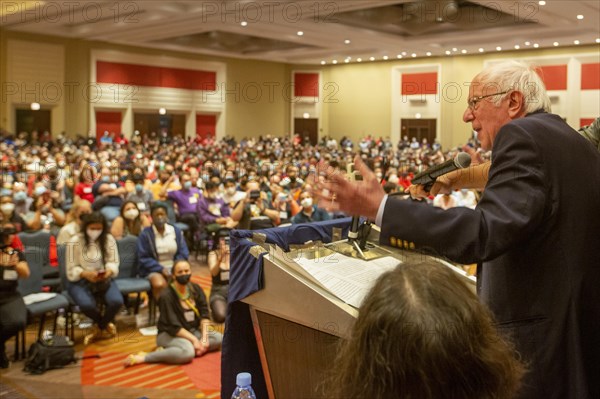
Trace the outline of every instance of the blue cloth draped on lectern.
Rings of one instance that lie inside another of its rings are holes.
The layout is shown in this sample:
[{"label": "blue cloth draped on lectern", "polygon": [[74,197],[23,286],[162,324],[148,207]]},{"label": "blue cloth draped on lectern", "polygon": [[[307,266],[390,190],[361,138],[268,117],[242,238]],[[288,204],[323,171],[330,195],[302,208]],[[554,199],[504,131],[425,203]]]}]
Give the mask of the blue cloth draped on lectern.
[{"label": "blue cloth draped on lectern", "polygon": [[268,394],[260,360],[248,305],[240,301],[263,288],[262,274],[265,251],[257,257],[251,254],[250,250],[253,246],[258,245],[249,240],[254,233],[261,233],[266,235],[266,243],[274,244],[288,252],[290,245],[304,244],[309,241],[321,241],[325,243],[331,242],[332,229],[337,227],[342,229],[342,236],[346,238],[351,218],[345,218],[315,223],[294,225],[287,227],[253,231],[245,230],[235,230],[230,233],[231,239],[231,251],[230,282],[226,326],[222,348],[221,381],[221,398],[230,398],[236,386],[236,375],[241,372],[250,372],[252,376],[252,384],[258,398],[267,398]]}]

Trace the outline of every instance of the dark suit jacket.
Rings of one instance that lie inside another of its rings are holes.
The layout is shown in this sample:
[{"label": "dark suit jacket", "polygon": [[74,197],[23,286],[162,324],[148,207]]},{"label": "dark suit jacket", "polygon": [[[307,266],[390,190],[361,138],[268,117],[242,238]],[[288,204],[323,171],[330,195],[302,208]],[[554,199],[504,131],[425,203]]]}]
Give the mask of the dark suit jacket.
[{"label": "dark suit jacket", "polygon": [[511,122],[501,128],[494,142],[492,161],[488,183],[477,209],[456,208],[445,210],[410,201],[388,199],[383,213],[381,243],[398,245],[412,241],[417,249],[427,249],[460,263],[479,263],[478,288],[481,300],[494,312],[500,330],[510,336],[529,367],[520,398],[600,398],[600,231],[600,152],[555,115],[539,112]]}]

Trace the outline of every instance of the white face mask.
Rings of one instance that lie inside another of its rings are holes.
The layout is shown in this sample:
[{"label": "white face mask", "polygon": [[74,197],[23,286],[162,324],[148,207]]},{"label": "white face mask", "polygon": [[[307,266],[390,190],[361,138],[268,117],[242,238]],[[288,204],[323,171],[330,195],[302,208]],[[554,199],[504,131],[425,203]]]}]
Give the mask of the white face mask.
[{"label": "white face mask", "polygon": [[301,200],[301,205],[306,208],[311,207],[313,205],[313,201],[312,198],[308,197]]},{"label": "white face mask", "polygon": [[88,238],[92,241],[96,241],[101,234],[102,234],[102,230],[87,229],[86,231]]},{"label": "white face mask", "polygon": [[0,211],[6,215],[10,215],[13,212],[15,208],[15,204],[11,203],[5,203],[0,206]]},{"label": "white face mask", "polygon": [[129,220],[133,220],[137,218],[139,216],[139,212],[138,209],[133,208],[124,212],[124,217]]},{"label": "white face mask", "polygon": [[236,188],[234,187],[230,187],[226,189],[227,194],[232,195],[234,195],[236,191]]}]

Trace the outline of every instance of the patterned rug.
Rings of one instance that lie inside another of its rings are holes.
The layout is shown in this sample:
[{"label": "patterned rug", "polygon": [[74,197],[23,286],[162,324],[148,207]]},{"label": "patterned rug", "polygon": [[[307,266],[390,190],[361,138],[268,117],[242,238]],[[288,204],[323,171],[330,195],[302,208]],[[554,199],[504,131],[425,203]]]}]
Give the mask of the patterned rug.
[{"label": "patterned rug", "polygon": [[[156,346],[155,336],[144,336],[136,329],[131,329],[112,339],[99,341],[86,347],[84,353],[85,357],[99,354],[101,358],[89,358],[83,360],[81,370],[81,385],[146,389],[164,389],[176,391],[189,391],[189,397],[211,399],[220,397],[220,380],[221,352],[210,353],[202,357],[194,359],[192,363],[185,365],[143,364],[127,368],[123,368],[123,361],[129,354],[141,351],[151,352]],[[208,276],[194,276],[192,280],[200,285],[205,291],[208,298],[211,282]]]}]

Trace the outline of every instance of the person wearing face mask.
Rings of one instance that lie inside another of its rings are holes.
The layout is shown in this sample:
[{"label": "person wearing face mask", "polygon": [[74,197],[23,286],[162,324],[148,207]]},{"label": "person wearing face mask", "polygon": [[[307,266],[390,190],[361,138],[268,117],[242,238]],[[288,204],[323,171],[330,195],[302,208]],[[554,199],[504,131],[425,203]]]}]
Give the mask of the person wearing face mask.
[{"label": "person wearing face mask", "polygon": [[29,212],[24,215],[24,219],[27,225],[29,230],[36,231],[43,229],[50,230],[53,234],[57,234],[60,228],[64,225],[65,219],[65,215],[63,210],[57,207],[56,202],[52,199],[51,194],[44,186],[38,186],[35,191],[36,193]]},{"label": "person wearing face mask", "polygon": [[158,299],[162,291],[166,286],[171,274],[171,270],[175,261],[183,259],[187,260],[189,256],[189,251],[182,233],[180,229],[173,225],[167,223],[167,206],[161,202],[157,202],[152,205],[151,215],[153,225],[143,229],[138,238],[138,243],[139,273],[141,277],[148,278],[151,284],[153,297]]},{"label": "person wearing face mask", "polygon": [[4,220],[11,223],[19,233],[25,229],[27,225],[23,218],[15,211],[16,207],[12,197],[9,195],[3,195],[0,199],[0,212],[4,215]]},{"label": "person wearing face mask", "polygon": [[86,163],[82,168],[79,174],[79,178],[74,190],[75,195],[80,198],[88,201],[92,204],[94,201],[94,195],[92,190],[94,182],[95,173],[94,172],[94,168],[90,166]]},{"label": "person wearing face mask", "polygon": [[155,344],[163,349],[149,353],[141,352],[129,355],[124,361],[124,368],[139,364],[150,363],[184,364],[192,362],[195,357],[200,357],[207,353],[219,350],[222,342],[222,334],[212,329],[210,323],[207,299],[201,287],[190,281],[192,275],[189,262],[185,260],[178,260],[173,266],[173,277],[168,287],[160,298],[159,303],[160,314],[158,322],[158,334]]},{"label": "person wearing face mask", "polygon": [[303,191],[300,196],[300,204],[302,207],[302,211],[295,215],[292,219],[292,224],[306,223],[329,220],[331,219],[330,215],[325,210],[314,205],[312,196],[309,191]]},{"label": "person wearing face mask", "polygon": [[[67,291],[75,303],[87,317],[93,320],[94,324],[91,333],[84,336],[84,344],[86,345],[98,339],[114,337],[117,332],[116,327],[112,321],[123,304],[123,298],[114,280],[119,271],[119,256],[115,239],[109,232],[105,217],[99,212],[95,212],[82,216],[81,232],[71,240],[67,242],[66,267],[67,277],[69,281]],[[100,301],[105,304],[103,312],[101,310]]]},{"label": "person wearing face mask", "polygon": [[[150,189],[152,193],[154,200],[166,200],[168,191],[178,190],[182,189],[178,182],[171,178],[173,171],[169,168],[165,167],[165,169],[160,171],[158,176],[158,180],[154,183],[152,185]],[[163,192],[163,187],[164,189],[164,195]]]},{"label": "person wearing face mask", "polygon": [[224,227],[229,228],[233,228],[238,224],[230,218],[230,210],[224,200],[218,197],[218,185],[214,182],[210,181],[206,183],[205,194],[200,200],[198,204],[198,212],[200,220],[204,225],[208,232],[214,232]]},{"label": "person wearing face mask", "polygon": [[17,232],[13,224],[9,222],[2,222],[0,225],[0,368],[4,369],[9,367],[9,361],[5,351],[5,344],[7,340],[14,336],[26,326],[27,318],[27,311],[24,303],[22,297],[17,290],[19,278],[28,278],[30,273],[29,268],[24,255],[22,251],[13,247],[12,243]]},{"label": "person wearing face mask", "polygon": [[92,185],[92,192],[94,195],[94,201],[93,206],[95,210],[100,210],[105,216],[110,223],[119,215],[119,211],[123,201],[123,196],[127,193],[125,188],[121,186],[109,167],[103,167],[101,170],[101,176],[99,180]]},{"label": "person wearing face mask", "polygon": [[173,201],[173,203],[177,205],[178,215],[178,222],[184,223],[188,225],[189,229],[187,233],[187,239],[190,246],[194,243],[199,241],[196,234],[199,230],[199,220],[197,210],[198,203],[202,195],[199,189],[193,186],[193,184],[190,173],[185,172],[181,174],[180,182],[182,186],[181,190],[167,192],[167,187],[163,188],[161,195],[166,195],[167,199]]},{"label": "person wearing face mask", "polygon": [[90,202],[84,199],[77,199],[74,203],[66,218],[66,223],[59,231],[56,241],[57,245],[62,245],[73,239],[76,235],[80,233],[81,219],[84,215],[92,213],[92,207]]},{"label": "person wearing face mask", "polygon": [[225,202],[229,207],[231,211],[237,202],[245,198],[246,193],[237,189],[237,185],[234,179],[230,178],[225,180],[224,185],[224,193],[222,197]]},{"label": "person wearing face mask", "polygon": [[143,228],[151,226],[151,222],[147,214],[140,212],[137,203],[131,200],[126,200],[121,208],[120,215],[113,222],[111,226],[111,233],[116,240],[119,240],[128,235],[139,236]]},{"label": "person wearing face mask", "polygon": [[128,193],[126,197],[126,201],[131,201],[136,203],[138,208],[140,212],[145,213],[149,213],[151,204],[153,202],[153,198],[152,193],[148,190],[144,188],[144,179],[143,175],[137,175],[133,176],[134,187],[134,191]]},{"label": "person wearing face mask", "polygon": [[26,213],[30,207],[33,200],[29,197],[27,195],[24,184],[20,182],[15,182],[13,185],[13,202],[15,205],[15,214],[22,215]]}]

